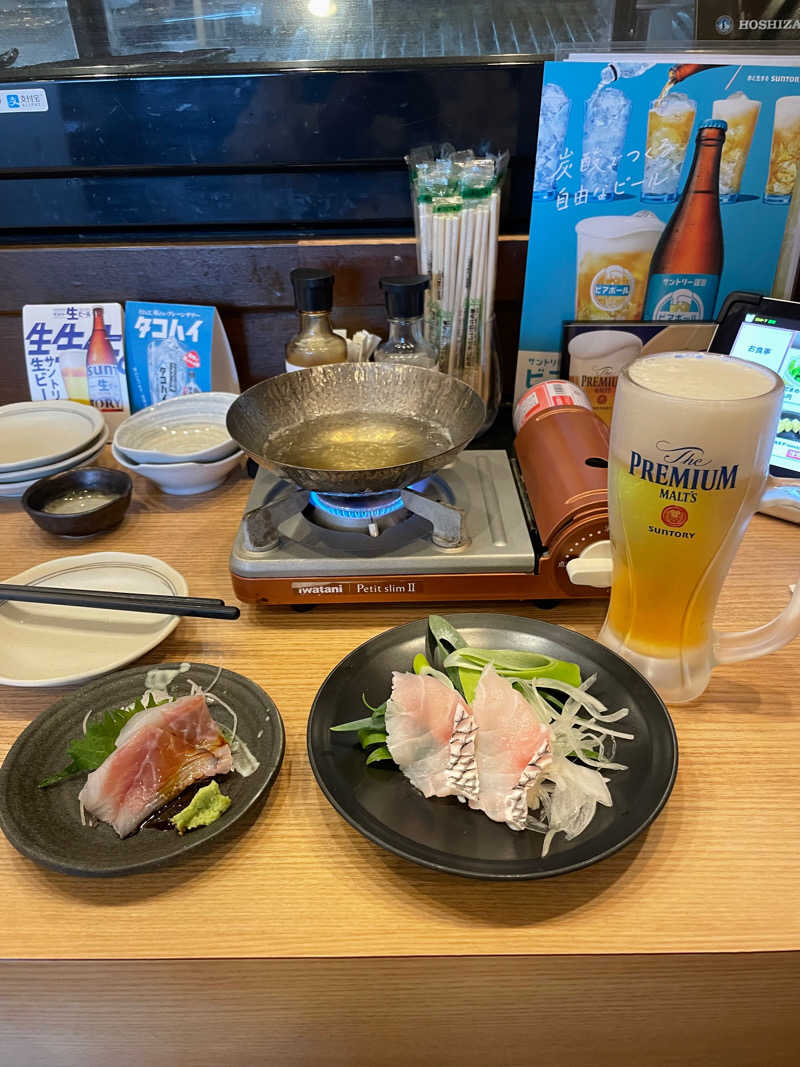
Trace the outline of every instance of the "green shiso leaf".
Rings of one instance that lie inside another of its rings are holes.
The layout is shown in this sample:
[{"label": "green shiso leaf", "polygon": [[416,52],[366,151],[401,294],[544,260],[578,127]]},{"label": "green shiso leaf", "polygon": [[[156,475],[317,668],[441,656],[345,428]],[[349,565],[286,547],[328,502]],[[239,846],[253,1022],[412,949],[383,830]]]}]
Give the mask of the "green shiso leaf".
[{"label": "green shiso leaf", "polygon": [[39,783],[39,788],[44,788],[82,773],[87,773],[97,769],[114,750],[119,733],[125,725],[135,714],[169,701],[156,701],[151,694],[145,705],[140,698],[129,708],[111,709],[95,722],[88,725],[85,734],[69,742],[67,749],[70,760],[69,764],[59,772],[46,778]]}]

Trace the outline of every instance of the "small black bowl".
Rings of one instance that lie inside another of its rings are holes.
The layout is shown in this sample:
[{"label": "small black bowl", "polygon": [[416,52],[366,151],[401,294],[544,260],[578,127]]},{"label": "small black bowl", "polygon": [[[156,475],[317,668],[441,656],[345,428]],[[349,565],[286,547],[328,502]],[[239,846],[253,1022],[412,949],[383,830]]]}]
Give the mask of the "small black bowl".
[{"label": "small black bowl", "polygon": [[[129,506],[132,493],[132,480],[126,472],[99,467],[84,467],[39,480],[27,489],[22,499],[23,506],[33,521],[43,529],[54,534],[77,537],[89,535],[113,528],[121,522]],[[91,510],[73,513],[50,513],[42,510],[47,503],[68,492],[82,489],[87,490],[98,490],[113,496],[112,500]]]}]

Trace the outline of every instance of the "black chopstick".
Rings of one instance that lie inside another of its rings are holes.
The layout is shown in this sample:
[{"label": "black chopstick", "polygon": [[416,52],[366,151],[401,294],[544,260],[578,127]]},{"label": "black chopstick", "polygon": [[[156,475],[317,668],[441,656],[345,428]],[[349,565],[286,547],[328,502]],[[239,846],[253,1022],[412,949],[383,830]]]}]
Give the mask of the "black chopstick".
[{"label": "black chopstick", "polygon": [[41,586],[5,584],[0,583],[0,602],[9,601],[48,604],[73,607],[79,607],[220,619],[237,619],[240,615],[239,607],[224,604],[223,600],[216,598],[173,597],[123,592],[118,593],[92,590],[64,589]]}]

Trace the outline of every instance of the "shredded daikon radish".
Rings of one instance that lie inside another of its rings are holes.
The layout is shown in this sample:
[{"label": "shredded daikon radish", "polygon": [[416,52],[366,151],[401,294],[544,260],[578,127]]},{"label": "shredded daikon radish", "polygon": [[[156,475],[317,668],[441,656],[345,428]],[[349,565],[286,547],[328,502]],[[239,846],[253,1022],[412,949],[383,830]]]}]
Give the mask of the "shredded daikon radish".
[{"label": "shredded daikon radish", "polygon": [[[633,734],[609,728],[608,723],[620,721],[629,713],[627,707],[609,713],[604,704],[587,690],[596,680],[596,675],[586,679],[579,687],[552,679],[539,678],[515,680],[515,686],[528,701],[538,718],[552,730],[553,760],[528,793],[529,816],[526,825],[528,829],[544,834],[542,857],[547,855],[555,835],[562,831],[569,841],[582,833],[594,818],[597,804],[612,807],[612,798],[601,771],[627,769],[623,763],[613,762],[618,740],[633,740]],[[559,702],[544,695],[541,691],[564,693],[567,698],[560,707]]]},{"label": "shredded daikon radish", "polygon": [[232,716],[233,724],[231,731],[231,740],[235,740],[237,735],[238,723],[238,715],[227,703],[216,695],[204,691],[208,702],[220,705]]},{"label": "shredded daikon radish", "polygon": [[210,692],[216,684],[221,676],[222,670],[222,666],[220,665],[217,670],[215,677],[205,690],[206,694],[210,693]]}]

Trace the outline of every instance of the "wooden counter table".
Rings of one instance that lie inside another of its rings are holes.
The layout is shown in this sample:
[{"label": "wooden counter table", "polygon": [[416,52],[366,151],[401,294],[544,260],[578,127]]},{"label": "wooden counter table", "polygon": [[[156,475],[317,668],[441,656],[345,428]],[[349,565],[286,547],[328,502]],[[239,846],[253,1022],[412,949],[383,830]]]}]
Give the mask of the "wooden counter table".
[{"label": "wooden counter table", "polygon": [[[365,840],[336,814],[317,787],[306,757],[305,728],[312,697],[329,671],[354,647],[384,629],[448,605],[318,607],[309,613],[245,606],[238,624],[187,619],[146,659],[218,662],[253,679],[273,696],[286,724],[287,748],[282,771],[257,821],[178,865],[132,878],[83,880],[36,867],[0,838],[0,1057],[2,1065],[425,1064],[672,1065],[787,1065],[799,1062],[800,1013],[800,643],[760,661],[717,669],[704,699],[673,711],[680,747],[679,774],[671,799],[655,824],[626,849],[594,867],[544,882],[492,883],[441,875],[405,862]],[[194,498],[169,498],[138,478],[131,512],[118,531],[73,543],[40,532],[14,502],[0,502],[0,557],[6,577],[57,556],[117,549],[156,555],[186,574],[192,594],[231,598],[227,562],[249,485],[242,471],[215,492]],[[798,572],[800,530],[776,519],[754,519],[721,600],[718,625],[738,629],[767,621],[785,601]],[[0,688],[0,754],[62,691]],[[583,601],[541,610],[532,605],[462,605],[459,610],[511,610],[597,635],[605,604]]]}]

